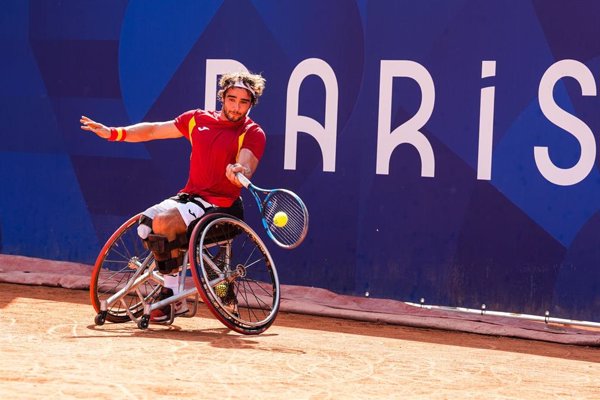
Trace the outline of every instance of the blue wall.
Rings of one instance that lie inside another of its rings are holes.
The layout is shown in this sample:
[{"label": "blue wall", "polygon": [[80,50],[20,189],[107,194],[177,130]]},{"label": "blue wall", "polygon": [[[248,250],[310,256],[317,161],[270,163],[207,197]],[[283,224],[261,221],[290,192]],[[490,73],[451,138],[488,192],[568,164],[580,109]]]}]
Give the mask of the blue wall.
[{"label": "blue wall", "polygon": [[[285,186],[301,194],[312,213],[309,236],[301,247],[289,253],[270,244],[283,283],[324,287],[340,293],[417,301],[423,296],[427,303],[511,311],[600,320],[600,179],[596,152],[600,123],[597,87],[600,82],[600,3],[580,0],[575,7],[563,1],[367,1],[145,1],[3,1],[0,17],[0,91],[2,134],[0,145],[0,252],[91,263],[106,238],[125,218],[178,191],[186,181],[189,145],[184,139],[141,144],[109,143],[79,129],[79,116],[84,114],[110,125],[126,125],[145,120],[168,120],[186,110],[204,106],[205,94],[215,90],[213,82],[206,83],[207,60],[233,59],[268,79],[267,91],[251,115],[268,133],[267,151],[254,181],[265,187]],[[302,133],[289,106],[298,101],[297,114],[318,122],[324,128]],[[251,198],[246,196],[248,223],[260,228]],[[534,148],[548,148],[547,166],[536,154]],[[299,66],[307,66],[305,59],[314,61],[303,81]],[[407,130],[405,124],[418,114],[423,121]],[[297,96],[287,93],[294,83],[301,85]],[[297,140],[295,152],[285,148]]]}]

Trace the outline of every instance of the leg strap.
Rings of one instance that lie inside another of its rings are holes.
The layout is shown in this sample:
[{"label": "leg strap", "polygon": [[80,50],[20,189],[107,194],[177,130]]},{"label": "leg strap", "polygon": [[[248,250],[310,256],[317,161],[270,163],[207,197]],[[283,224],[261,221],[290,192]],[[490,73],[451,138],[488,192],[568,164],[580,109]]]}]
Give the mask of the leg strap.
[{"label": "leg strap", "polygon": [[140,224],[145,225],[151,228],[152,230],[152,225],[153,219],[144,214],[142,214],[138,222]]},{"label": "leg strap", "polygon": [[187,236],[185,234],[177,236],[175,240],[169,241],[165,235],[151,234],[144,241],[145,246],[152,251],[160,273],[170,273],[175,269],[182,265],[183,261],[183,254],[180,254],[173,258],[172,250],[181,249],[186,247],[188,242]]},{"label": "leg strap", "polygon": [[169,274],[177,271],[180,266],[182,265],[183,261],[183,255],[179,255],[178,257],[165,260],[156,260],[157,267],[160,273],[165,274]]},{"label": "leg strap", "polygon": [[174,241],[168,241],[167,237],[163,235],[155,234],[150,234],[147,239],[143,240],[147,248],[155,253],[160,254],[168,252],[172,250],[179,249],[185,249],[188,244],[188,239],[186,234],[181,234],[176,237]]}]

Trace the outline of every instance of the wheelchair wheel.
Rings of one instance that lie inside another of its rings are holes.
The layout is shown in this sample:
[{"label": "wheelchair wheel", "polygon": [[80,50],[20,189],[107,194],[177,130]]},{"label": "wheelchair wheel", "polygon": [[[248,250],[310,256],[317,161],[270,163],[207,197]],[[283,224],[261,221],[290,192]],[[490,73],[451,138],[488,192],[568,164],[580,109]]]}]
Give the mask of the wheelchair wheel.
[{"label": "wheelchair wheel", "polygon": [[[101,308],[100,300],[105,300],[124,287],[135,274],[138,268],[147,268],[152,262],[152,253],[146,249],[137,233],[137,223],[139,214],[131,218],[115,231],[101,250],[95,263],[90,282],[90,299],[95,310],[100,316]],[[127,310],[137,317],[143,313],[143,301],[155,296],[161,288],[155,281],[150,279],[146,281],[135,290],[125,296],[120,300],[109,306],[105,316],[106,320],[113,322],[125,322],[130,320]]]},{"label": "wheelchair wheel", "polygon": [[274,321],[279,310],[280,298],[279,281],[274,263],[263,242],[253,230],[243,221],[225,214],[209,214],[201,219],[192,232],[189,245],[190,263],[195,284],[203,300],[213,315],[229,328],[239,333],[250,335],[263,333]]}]

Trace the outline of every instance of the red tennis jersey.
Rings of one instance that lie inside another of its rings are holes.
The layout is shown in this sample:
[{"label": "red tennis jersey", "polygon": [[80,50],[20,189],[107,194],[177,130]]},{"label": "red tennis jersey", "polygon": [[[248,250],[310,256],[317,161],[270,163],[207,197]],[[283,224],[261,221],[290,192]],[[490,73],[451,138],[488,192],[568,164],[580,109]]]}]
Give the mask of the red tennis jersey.
[{"label": "red tennis jersey", "polygon": [[178,129],[191,143],[191,148],[189,176],[187,183],[181,192],[199,196],[205,200],[219,207],[229,207],[240,195],[241,189],[232,184],[225,175],[226,165],[236,163],[239,152],[242,148],[248,149],[260,160],[264,152],[266,137],[262,128],[248,117],[238,122],[233,122],[219,119],[220,111],[189,110],[175,118],[175,124]]}]

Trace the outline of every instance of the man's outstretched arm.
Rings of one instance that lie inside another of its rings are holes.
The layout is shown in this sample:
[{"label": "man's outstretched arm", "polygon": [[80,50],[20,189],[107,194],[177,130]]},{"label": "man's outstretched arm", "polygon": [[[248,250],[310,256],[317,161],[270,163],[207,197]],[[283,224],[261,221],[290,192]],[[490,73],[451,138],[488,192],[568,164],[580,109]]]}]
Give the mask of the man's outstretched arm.
[{"label": "man's outstretched arm", "polygon": [[108,127],[83,115],[80,120],[81,125],[81,129],[93,132],[98,136],[104,139],[115,141],[142,142],[160,139],[178,138],[183,136],[176,126],[174,121],[156,122],[145,122],[123,127],[116,128],[112,127]]}]

